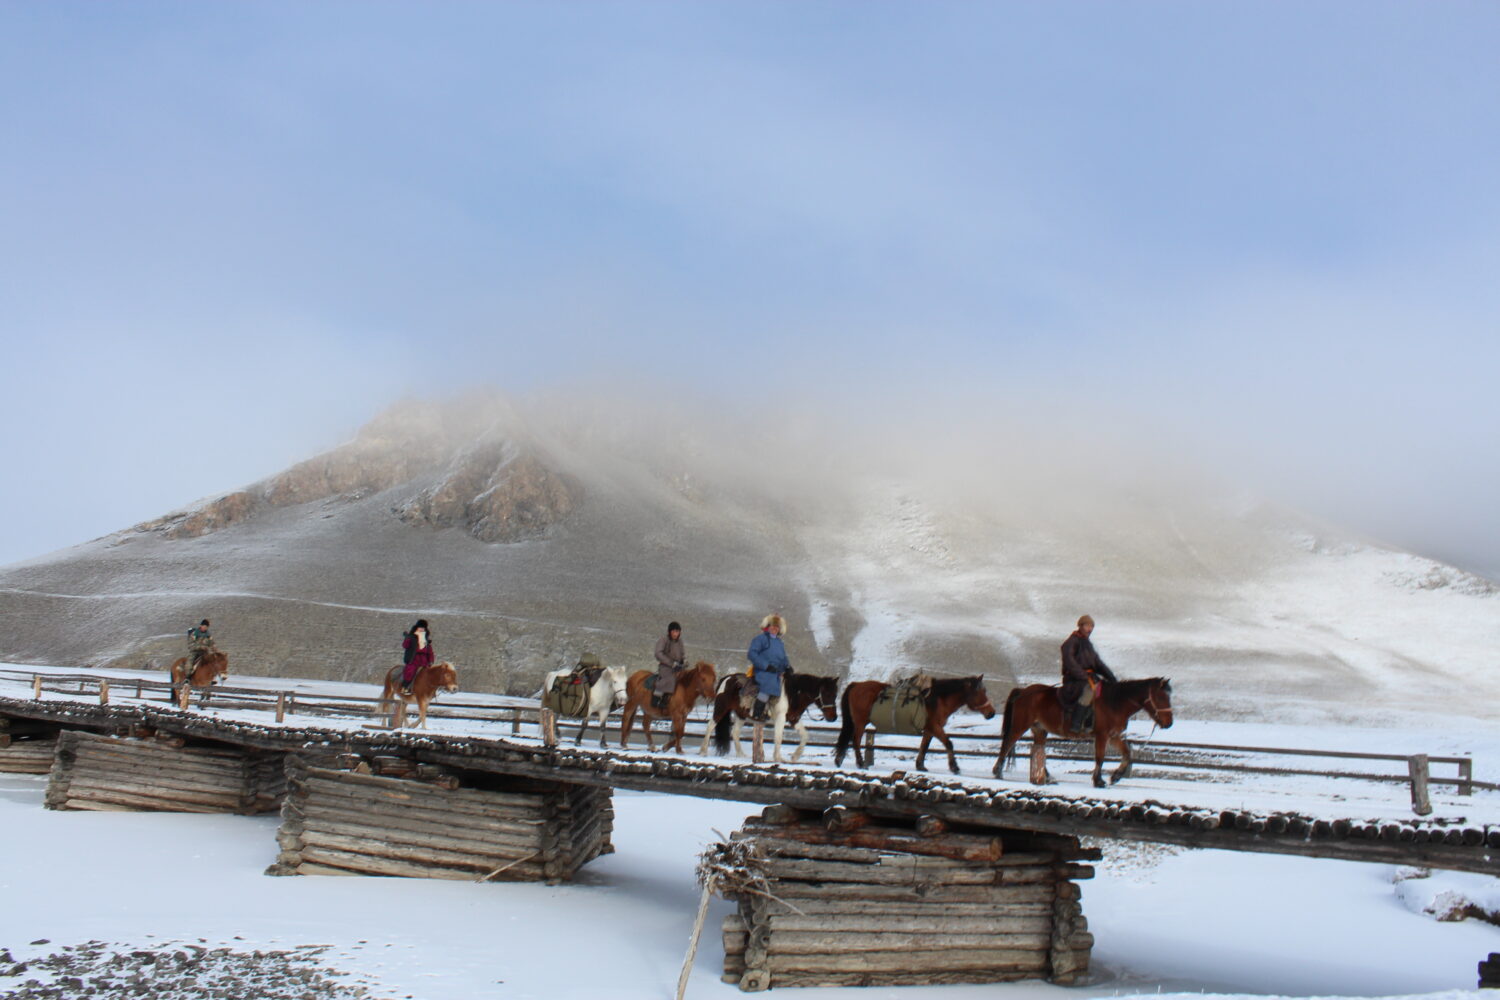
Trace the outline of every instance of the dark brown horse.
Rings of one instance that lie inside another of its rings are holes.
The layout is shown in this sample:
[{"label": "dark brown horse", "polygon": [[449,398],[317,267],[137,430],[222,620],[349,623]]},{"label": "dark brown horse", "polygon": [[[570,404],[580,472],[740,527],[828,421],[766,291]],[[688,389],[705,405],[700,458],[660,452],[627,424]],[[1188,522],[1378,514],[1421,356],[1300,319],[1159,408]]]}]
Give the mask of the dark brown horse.
[{"label": "dark brown horse", "polygon": [[[794,724],[800,740],[798,747],[791,757],[792,764],[799,761],[806,747],[808,734],[802,719],[804,712],[813,707],[821,710],[825,721],[836,721],[838,698],[837,678],[794,673],[783,679],[783,695],[771,701],[770,721],[774,724],[774,762],[783,763],[780,748],[784,728],[787,723]],[[749,717],[742,705],[742,695],[747,677],[739,672],[726,676],[719,684],[713,707],[712,726],[705,729],[700,755],[706,755],[711,737],[716,753],[725,755],[733,742],[737,755],[743,755],[739,739],[739,721]]]},{"label": "dark brown horse", "polygon": [[631,675],[627,682],[621,734],[621,748],[627,748],[629,732],[637,711],[641,711],[642,723],[648,749],[655,750],[650,723],[657,718],[670,718],[672,722],[671,736],[663,749],[683,753],[682,742],[687,715],[699,699],[713,701],[717,677],[714,664],[700,660],[695,666],[682,671],[665,709],[657,709],[651,705],[651,692],[646,683],[648,678],[655,675],[656,670],[641,670]]},{"label": "dark brown horse", "polygon": [[404,704],[416,703],[419,714],[418,727],[426,728],[428,704],[442,691],[453,693],[459,690],[455,667],[449,662],[444,661],[421,668],[413,679],[410,694],[403,694],[401,680],[405,668],[402,664],[391,668],[386,675],[381,696],[375,710],[376,716],[390,713],[396,699],[400,698]]},{"label": "dark brown horse", "polygon": [[1103,684],[1099,696],[1093,701],[1094,725],[1091,731],[1073,734],[1066,729],[1057,687],[1038,684],[1012,690],[1006,701],[1003,718],[1001,746],[993,774],[1000,777],[1021,735],[1029,729],[1033,740],[1029,780],[1034,784],[1046,784],[1052,781],[1045,768],[1045,744],[1048,735],[1077,738],[1093,738],[1095,747],[1094,786],[1103,788],[1102,766],[1107,745],[1114,744],[1121,757],[1121,764],[1111,775],[1108,783],[1113,784],[1130,774],[1132,763],[1130,747],[1122,734],[1131,716],[1144,709],[1152,720],[1164,730],[1173,724],[1170,681],[1158,677]]},{"label": "dark brown horse", "polygon": [[206,702],[210,687],[228,675],[228,655],[217,649],[211,649],[202,656],[190,674],[187,668],[188,657],[178,658],[169,669],[171,685],[169,700],[175,705],[181,696],[180,691],[185,682],[190,688],[201,689],[200,705]]},{"label": "dark brown horse", "polygon": [[[925,770],[925,755],[933,737],[940,739],[946,748],[950,770],[954,774],[960,773],[952,742],[943,727],[952,713],[963,707],[980,713],[988,720],[996,713],[985,689],[982,675],[961,678],[941,678],[933,680],[925,698],[927,716],[915,765],[917,771]],[[835,751],[835,765],[840,766],[848,749],[853,748],[857,767],[866,767],[859,741],[868,723],[873,705],[889,684],[877,681],[863,681],[849,684],[841,697],[843,720]]]}]

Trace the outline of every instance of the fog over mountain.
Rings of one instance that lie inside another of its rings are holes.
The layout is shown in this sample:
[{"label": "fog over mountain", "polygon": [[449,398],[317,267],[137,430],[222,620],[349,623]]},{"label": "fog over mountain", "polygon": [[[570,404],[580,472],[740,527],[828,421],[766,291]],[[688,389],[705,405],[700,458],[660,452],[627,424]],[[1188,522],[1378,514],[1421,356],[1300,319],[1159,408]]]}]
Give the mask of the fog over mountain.
[{"label": "fog over mountain", "polygon": [[798,669],[874,678],[917,669],[946,674],[983,672],[995,686],[1056,679],[1058,646],[1082,612],[1097,618],[1096,646],[1122,676],[1171,675],[1184,712],[1257,717],[1264,692],[1321,715],[1396,707],[1451,712],[1451,693],[1487,669],[1500,623],[1500,588],[1485,580],[1315,522],[1129,448],[998,415],[965,423],[888,412],[837,420],[790,413],[752,417],[728,408],[634,402],[596,390],[509,399],[492,393],[398,404],[369,422],[351,442],[264,480],[76,547],[0,569],[0,660],[86,665],[163,665],[184,651],[183,631],[206,615],[236,672],[370,681],[398,659],[400,634],[418,615],[431,619],[439,653],[460,665],[465,688],[532,693],[543,673],[595,650],[609,662],[644,667],[668,619],[684,622],[689,653],[737,670],[761,616],[775,609],[790,618],[789,650]]}]

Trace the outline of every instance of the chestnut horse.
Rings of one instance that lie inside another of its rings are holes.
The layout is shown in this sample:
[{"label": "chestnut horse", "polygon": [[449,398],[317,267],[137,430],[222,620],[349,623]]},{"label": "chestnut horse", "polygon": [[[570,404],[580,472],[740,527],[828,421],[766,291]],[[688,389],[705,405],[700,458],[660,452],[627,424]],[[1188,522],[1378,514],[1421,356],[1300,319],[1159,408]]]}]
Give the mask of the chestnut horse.
[{"label": "chestnut horse", "polygon": [[650,723],[657,718],[670,718],[672,722],[671,736],[663,749],[670,750],[675,745],[677,754],[683,752],[682,743],[687,715],[699,699],[713,700],[717,678],[714,664],[700,660],[695,666],[681,671],[665,710],[655,709],[651,703],[651,693],[646,684],[647,679],[655,674],[656,670],[640,670],[630,676],[626,686],[626,698],[621,729],[621,748],[627,748],[629,732],[637,711],[641,711],[641,723],[649,750],[655,750]]},{"label": "chestnut horse", "polygon": [[[770,720],[774,725],[774,762],[783,763],[780,748],[785,725],[789,722],[795,726],[800,742],[790,759],[793,764],[799,761],[807,745],[808,734],[801,717],[811,706],[820,709],[826,722],[836,721],[838,695],[837,678],[794,673],[783,678],[783,694],[770,702]],[[712,737],[716,753],[726,755],[732,741],[737,755],[744,756],[740,741],[740,720],[749,717],[742,706],[742,693],[747,677],[739,672],[726,676],[720,683],[713,707],[712,727],[706,728],[699,755],[706,755]]]},{"label": "chestnut horse", "polygon": [[211,649],[204,654],[190,674],[187,669],[188,657],[178,658],[169,669],[171,686],[168,700],[175,704],[179,701],[181,686],[186,683],[192,688],[201,689],[200,706],[207,701],[210,687],[228,675],[228,655],[217,649]]},{"label": "chestnut horse", "polygon": [[[954,774],[961,773],[954,752],[953,743],[943,728],[950,715],[962,707],[981,713],[988,720],[996,713],[985,689],[982,675],[961,678],[940,678],[933,680],[925,699],[927,717],[915,765],[916,770],[924,771],[925,755],[934,736],[940,739],[946,748],[950,770]],[[892,685],[877,681],[864,681],[848,684],[842,696],[843,721],[835,752],[835,765],[840,766],[847,751],[853,747],[857,767],[867,766],[863,757],[859,741],[868,723],[872,707],[881,693]]]},{"label": "chestnut horse", "polygon": [[1144,708],[1151,720],[1163,729],[1170,728],[1173,722],[1170,680],[1155,678],[1102,683],[1101,693],[1094,699],[1094,725],[1091,732],[1071,733],[1066,730],[1057,687],[1037,684],[1011,690],[1004,708],[1001,746],[993,773],[1000,778],[1021,734],[1030,729],[1033,741],[1030,778],[1032,784],[1045,784],[1053,781],[1045,769],[1045,744],[1048,735],[1076,738],[1094,737],[1095,763],[1092,778],[1094,787],[1105,787],[1102,766],[1107,745],[1113,744],[1121,755],[1121,764],[1111,775],[1108,783],[1112,785],[1128,775],[1132,766],[1131,748],[1122,735],[1130,717]]},{"label": "chestnut horse", "polygon": [[413,680],[411,695],[401,694],[401,678],[405,668],[402,664],[391,668],[386,675],[383,690],[375,710],[375,715],[385,715],[391,712],[397,698],[409,705],[414,701],[418,707],[420,728],[426,728],[428,705],[440,691],[455,692],[459,690],[455,666],[449,662],[445,661],[432,664],[419,670]]}]

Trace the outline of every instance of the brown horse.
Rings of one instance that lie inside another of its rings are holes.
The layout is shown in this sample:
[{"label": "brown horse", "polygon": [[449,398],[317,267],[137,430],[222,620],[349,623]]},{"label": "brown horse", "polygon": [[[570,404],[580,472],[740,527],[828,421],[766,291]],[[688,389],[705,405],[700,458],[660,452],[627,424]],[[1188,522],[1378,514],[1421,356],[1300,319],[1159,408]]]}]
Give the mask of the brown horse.
[{"label": "brown horse", "polygon": [[391,712],[395,700],[399,697],[404,704],[417,703],[419,715],[419,727],[426,728],[428,705],[440,691],[455,692],[459,690],[455,666],[445,661],[432,664],[419,670],[412,682],[410,695],[401,693],[401,678],[405,667],[399,664],[388,671],[380,699],[375,710],[375,715],[385,715]]},{"label": "brown horse", "polygon": [[[925,755],[934,736],[940,739],[946,748],[950,770],[954,774],[960,773],[952,741],[943,728],[949,717],[960,708],[967,708],[980,713],[988,720],[996,713],[985,689],[982,675],[960,678],[941,678],[933,680],[925,699],[927,717],[915,765],[916,770],[925,771]],[[853,747],[857,767],[867,767],[858,740],[867,726],[873,705],[889,684],[877,681],[863,681],[847,685],[841,699],[843,720],[835,751],[835,765],[840,766],[847,751]]]},{"label": "brown horse", "polygon": [[995,778],[1001,777],[1021,734],[1030,729],[1033,740],[1030,779],[1032,784],[1047,784],[1052,780],[1045,767],[1045,743],[1048,735],[1077,738],[1093,737],[1095,747],[1094,786],[1103,788],[1102,766],[1107,745],[1114,744],[1121,757],[1121,765],[1111,774],[1108,784],[1114,784],[1129,774],[1132,766],[1130,746],[1122,734],[1131,716],[1144,709],[1152,720],[1164,730],[1173,724],[1170,681],[1157,677],[1103,684],[1100,695],[1094,700],[1094,725],[1091,732],[1071,733],[1066,730],[1057,687],[1038,684],[1012,690],[1006,701],[1003,718],[1001,747],[994,769]]},{"label": "brown horse", "polygon": [[641,712],[643,729],[649,750],[655,750],[650,723],[657,718],[670,718],[672,722],[671,737],[663,749],[671,750],[674,745],[677,753],[683,753],[682,742],[687,715],[700,698],[713,701],[717,679],[715,665],[700,660],[695,666],[681,672],[664,711],[651,706],[651,692],[646,685],[647,679],[655,674],[656,670],[641,670],[631,675],[627,681],[626,696],[621,729],[621,748],[627,748],[629,732],[637,711]]},{"label": "brown horse", "polygon": [[180,696],[180,691],[184,683],[195,689],[201,689],[200,706],[207,700],[210,687],[221,679],[228,676],[228,655],[217,649],[211,649],[200,658],[196,667],[189,673],[187,669],[188,657],[178,658],[169,669],[171,687],[168,700],[176,705]]},{"label": "brown horse", "polygon": [[[780,746],[785,725],[789,723],[795,726],[801,742],[791,758],[793,764],[800,759],[806,747],[809,734],[801,720],[804,712],[813,707],[820,709],[825,721],[831,722],[837,719],[838,690],[836,678],[795,673],[783,678],[783,695],[770,701],[770,721],[774,726],[774,762],[783,763]],[[725,755],[733,742],[737,754],[742,755],[739,739],[739,720],[750,717],[743,707],[741,694],[748,677],[740,673],[731,673],[720,682],[713,706],[712,725],[705,729],[700,755],[707,755],[710,738],[718,755]]]}]

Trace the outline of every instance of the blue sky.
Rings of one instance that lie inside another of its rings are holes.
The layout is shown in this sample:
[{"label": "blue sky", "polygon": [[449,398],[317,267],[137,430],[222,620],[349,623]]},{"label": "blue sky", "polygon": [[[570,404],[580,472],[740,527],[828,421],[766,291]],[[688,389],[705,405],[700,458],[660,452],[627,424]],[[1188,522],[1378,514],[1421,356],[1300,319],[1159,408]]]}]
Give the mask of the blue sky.
[{"label": "blue sky", "polygon": [[1500,329],[1500,8],[1490,3],[611,3],[546,4],[0,4],[0,334],[13,365],[3,443],[28,488],[0,491],[0,563],[72,544],[265,475],[340,440],[392,398],[485,383],[520,392],[600,379],[646,394],[660,384],[745,407],[826,401],[842,414],[965,397],[1133,433],[1277,498],[1398,543],[1498,575]]}]

